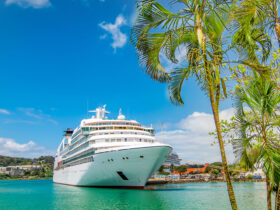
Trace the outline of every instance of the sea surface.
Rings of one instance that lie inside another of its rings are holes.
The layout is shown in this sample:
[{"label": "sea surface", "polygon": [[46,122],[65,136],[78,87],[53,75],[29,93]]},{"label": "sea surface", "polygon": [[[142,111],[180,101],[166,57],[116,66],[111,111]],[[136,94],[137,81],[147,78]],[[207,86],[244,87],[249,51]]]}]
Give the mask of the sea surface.
[{"label": "sea surface", "polygon": [[[199,209],[205,209],[222,210],[231,209],[228,197],[225,183],[201,183],[173,184],[149,186],[144,190],[91,188],[85,188],[68,186],[55,184],[50,180],[17,180],[13,181],[0,181],[0,210],[11,209],[25,209],[29,210],[38,209],[61,209],[65,210],[92,209],[164,209],[188,209],[192,210]],[[237,202],[240,210],[245,209],[251,210],[266,209],[266,190],[265,183],[235,183],[233,184],[237,199]]]}]

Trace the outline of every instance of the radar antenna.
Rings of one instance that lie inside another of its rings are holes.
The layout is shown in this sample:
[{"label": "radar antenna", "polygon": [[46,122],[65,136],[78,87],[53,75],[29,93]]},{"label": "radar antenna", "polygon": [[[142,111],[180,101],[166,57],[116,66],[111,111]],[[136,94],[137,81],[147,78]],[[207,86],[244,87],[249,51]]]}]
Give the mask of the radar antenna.
[{"label": "radar antenna", "polygon": [[118,118],[116,119],[121,120],[125,120],[125,116],[122,114],[122,111],[120,107]]}]

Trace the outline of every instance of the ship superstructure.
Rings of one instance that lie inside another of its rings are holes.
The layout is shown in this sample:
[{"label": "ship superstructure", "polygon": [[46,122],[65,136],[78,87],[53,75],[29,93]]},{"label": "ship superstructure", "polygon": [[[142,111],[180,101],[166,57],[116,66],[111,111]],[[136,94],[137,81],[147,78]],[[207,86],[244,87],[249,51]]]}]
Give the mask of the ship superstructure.
[{"label": "ship superstructure", "polygon": [[120,109],[118,119],[108,119],[105,115],[110,113],[106,111],[105,107],[100,107],[93,111],[96,115],[89,119],[82,120],[79,126],[73,131],[70,129],[65,130],[65,135],[58,148],[54,165],[54,182],[63,184],[79,186],[110,187],[143,188],[149,178],[161,165],[167,156],[172,150],[170,146],[156,141],[154,134],[154,129],[151,127],[145,127],[133,120],[126,120]]}]

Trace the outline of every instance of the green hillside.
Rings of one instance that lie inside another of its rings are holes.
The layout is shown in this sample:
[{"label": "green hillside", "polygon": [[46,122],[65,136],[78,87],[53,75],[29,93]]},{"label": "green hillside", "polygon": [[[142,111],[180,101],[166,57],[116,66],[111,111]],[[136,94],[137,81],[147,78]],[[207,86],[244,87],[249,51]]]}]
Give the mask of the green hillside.
[{"label": "green hillside", "polygon": [[10,166],[21,165],[36,165],[44,163],[45,164],[49,165],[53,165],[54,161],[54,157],[50,156],[40,156],[42,157],[32,159],[28,158],[21,158],[15,157],[1,156],[0,154],[0,167]]}]

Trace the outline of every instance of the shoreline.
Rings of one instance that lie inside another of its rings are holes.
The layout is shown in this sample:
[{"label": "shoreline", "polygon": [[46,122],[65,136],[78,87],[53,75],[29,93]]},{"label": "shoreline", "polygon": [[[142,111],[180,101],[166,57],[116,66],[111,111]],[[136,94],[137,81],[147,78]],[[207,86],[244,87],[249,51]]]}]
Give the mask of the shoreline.
[{"label": "shoreline", "polygon": [[[167,180],[153,179],[149,179],[146,185],[150,185],[165,184],[176,184],[193,183],[216,183],[227,182],[224,180],[217,180],[219,179],[204,181],[206,180],[193,180],[189,179],[175,180]],[[265,182],[265,179],[243,179],[239,180],[235,179],[230,180],[234,183],[234,182],[238,183],[251,182]]]},{"label": "shoreline", "polygon": [[0,179],[0,181],[7,181],[22,180],[51,180],[54,178],[50,177],[45,177],[47,178],[23,178],[9,179]]},{"label": "shoreline", "polygon": [[[151,179],[150,179],[146,184],[146,186],[149,185],[169,184],[176,184],[195,183],[217,183],[226,182],[223,180],[217,180],[219,179],[213,180],[209,180],[207,181],[203,180],[199,180],[193,179],[195,180],[190,179],[172,180]],[[52,177],[47,177],[49,178],[26,178],[8,179],[0,179],[0,181],[6,181],[25,180],[52,180]],[[243,179],[239,180],[235,179],[232,179],[232,182],[238,182],[242,183],[247,182],[265,182],[265,179]]]}]

